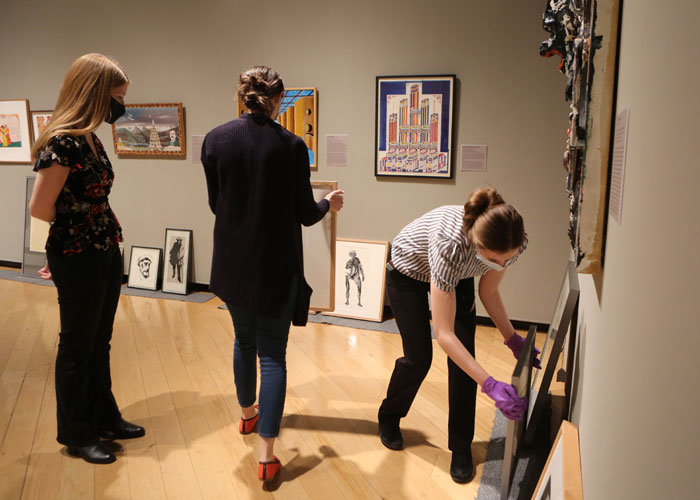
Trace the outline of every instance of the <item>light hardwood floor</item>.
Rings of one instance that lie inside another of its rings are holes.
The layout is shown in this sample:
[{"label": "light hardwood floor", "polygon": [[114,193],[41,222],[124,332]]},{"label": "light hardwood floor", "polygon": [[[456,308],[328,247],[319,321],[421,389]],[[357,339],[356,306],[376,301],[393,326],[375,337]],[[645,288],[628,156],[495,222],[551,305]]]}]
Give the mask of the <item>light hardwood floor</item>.
[{"label": "light hardwood floor", "polygon": [[[236,401],[232,370],[233,329],[228,312],[217,308],[221,303],[217,298],[203,304],[122,295],[112,343],[112,370],[114,391],[125,418],[147,427],[145,438],[120,442],[123,446],[114,464],[95,466],[69,456],[55,440],[56,429],[53,375],[59,319],[55,288],[0,280],[0,499],[239,499],[254,498],[301,499],[413,499],[475,498],[496,410],[489,398],[480,393],[477,400],[476,435],[472,449],[477,471],[473,482],[458,486],[449,476],[450,453],[447,449],[447,358],[435,343],[432,368],[402,426],[406,448],[398,452],[383,448],[377,434],[376,415],[396,359],[402,354],[399,335],[309,323],[306,328],[292,328],[288,349],[288,385],[286,407],[276,453],[284,465],[280,480],[265,489],[257,478],[257,435],[240,436],[236,426],[241,413]],[[495,328],[477,327],[477,358],[496,379],[508,380],[515,362]],[[539,347],[545,335],[538,334]]]}]

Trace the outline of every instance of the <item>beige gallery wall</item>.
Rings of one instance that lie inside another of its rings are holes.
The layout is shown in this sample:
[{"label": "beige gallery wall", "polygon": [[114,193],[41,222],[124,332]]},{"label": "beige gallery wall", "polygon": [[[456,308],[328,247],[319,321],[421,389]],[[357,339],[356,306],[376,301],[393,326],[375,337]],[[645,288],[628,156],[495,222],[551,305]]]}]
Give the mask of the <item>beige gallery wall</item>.
[{"label": "beige gallery wall", "polygon": [[[549,323],[568,252],[566,236],[567,208],[561,159],[565,137],[567,106],[563,100],[564,77],[556,71],[557,61],[539,58],[537,49],[546,34],[541,28],[542,2],[484,1],[356,1],[258,2],[186,1],[105,3],[84,0],[48,2],[14,2],[4,7],[0,30],[11,48],[2,55],[0,99],[28,98],[33,109],[52,109],[66,69],[74,59],[85,52],[101,52],[119,59],[132,80],[127,103],[182,102],[186,111],[186,135],[202,134],[235,116],[233,93],[237,74],[248,65],[265,64],[278,68],[288,86],[317,86],[319,93],[319,170],[311,175],[314,179],[337,180],[347,193],[346,206],[339,218],[338,236],[389,241],[408,221],[441,204],[463,204],[468,194],[479,186],[494,185],[525,217],[531,246],[503,283],[503,297],[513,318]],[[374,178],[375,77],[376,75],[456,74],[459,81],[456,104],[455,144],[488,144],[488,172],[482,173],[459,172],[459,153],[454,158],[455,175],[452,180],[405,180]],[[208,284],[211,258],[213,217],[208,210],[201,166],[189,157],[185,160],[149,160],[117,159],[113,152],[110,128],[106,125],[97,130],[113,162],[117,177],[111,202],[124,228],[127,255],[131,245],[162,246],[165,227],[190,228],[194,231],[194,281]],[[0,166],[0,260],[20,262],[22,255],[24,177],[31,174],[31,166],[5,165]],[[349,166],[325,166],[325,134],[349,134]]]}]

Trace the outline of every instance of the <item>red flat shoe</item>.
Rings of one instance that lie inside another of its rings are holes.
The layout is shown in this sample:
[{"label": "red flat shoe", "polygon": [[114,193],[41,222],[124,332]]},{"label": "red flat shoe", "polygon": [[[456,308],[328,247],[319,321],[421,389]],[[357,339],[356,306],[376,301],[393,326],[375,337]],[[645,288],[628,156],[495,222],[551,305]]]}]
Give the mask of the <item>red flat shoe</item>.
[{"label": "red flat shoe", "polygon": [[259,462],[258,474],[258,478],[263,481],[269,481],[274,479],[280,471],[282,466],[280,461],[277,457],[273,455],[273,462]]},{"label": "red flat shoe", "polygon": [[[257,413],[254,417],[247,419],[241,418],[239,424],[239,432],[242,434],[248,434],[252,433],[255,429],[257,424],[259,415]],[[255,405],[255,408],[258,409],[258,405]]]}]

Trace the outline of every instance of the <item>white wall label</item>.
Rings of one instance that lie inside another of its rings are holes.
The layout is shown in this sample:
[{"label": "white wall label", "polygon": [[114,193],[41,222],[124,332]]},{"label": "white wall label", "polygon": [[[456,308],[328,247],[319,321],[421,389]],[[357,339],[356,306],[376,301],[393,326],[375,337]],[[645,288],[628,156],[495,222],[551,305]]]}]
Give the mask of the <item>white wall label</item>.
[{"label": "white wall label", "polygon": [[190,144],[192,153],[191,161],[194,163],[201,163],[201,150],[203,142],[205,135],[192,135]]},{"label": "white wall label", "polygon": [[621,224],[622,204],[624,185],[624,178],[626,154],[627,132],[629,120],[629,108],[626,108],[617,115],[615,120],[614,139],[612,161],[612,165],[609,206],[609,213],[618,224]]},{"label": "white wall label", "polygon": [[326,166],[347,166],[348,144],[349,140],[347,134],[336,134],[332,135],[326,135]]},{"label": "white wall label", "polygon": [[487,169],[487,155],[488,145],[475,145],[463,144],[461,147],[461,171],[474,171],[485,172]]}]

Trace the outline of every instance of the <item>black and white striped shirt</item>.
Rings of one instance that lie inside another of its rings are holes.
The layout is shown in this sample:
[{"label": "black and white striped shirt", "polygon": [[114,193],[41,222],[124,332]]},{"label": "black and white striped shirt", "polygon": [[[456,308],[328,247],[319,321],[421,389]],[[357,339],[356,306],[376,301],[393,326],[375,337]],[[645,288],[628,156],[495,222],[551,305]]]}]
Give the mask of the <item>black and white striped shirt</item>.
[{"label": "black and white striped shirt", "polygon": [[[449,205],[436,208],[405,226],[393,241],[391,251],[391,260],[394,267],[403,274],[420,281],[427,282],[433,281],[442,291],[451,292],[455,289],[460,280],[486,274],[491,268],[477,259],[476,247],[469,243],[463,231],[463,223],[464,207],[459,205]],[[527,239],[517,255],[505,263],[507,266],[515,262],[527,245]]]}]

